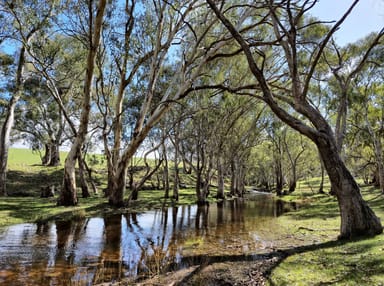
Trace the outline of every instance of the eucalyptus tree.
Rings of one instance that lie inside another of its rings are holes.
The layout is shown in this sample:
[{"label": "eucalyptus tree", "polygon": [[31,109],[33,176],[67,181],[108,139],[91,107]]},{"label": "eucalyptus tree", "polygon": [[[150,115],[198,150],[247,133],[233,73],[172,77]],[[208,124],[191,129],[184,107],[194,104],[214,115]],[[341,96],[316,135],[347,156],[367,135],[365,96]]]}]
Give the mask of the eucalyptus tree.
[{"label": "eucalyptus tree", "polygon": [[[81,44],[69,37],[51,32],[53,30],[41,31],[41,32],[35,36],[34,40],[29,49],[30,68],[31,79],[25,89],[25,94],[21,105],[22,109],[21,116],[17,122],[17,128],[30,143],[33,150],[45,149],[45,153],[42,164],[46,165],[55,166],[60,163],[59,148],[64,141],[73,138],[76,134],[76,128],[74,122],[78,121],[80,111],[77,107],[81,99],[79,95],[81,91],[79,76],[84,72],[83,65],[85,61],[85,53],[81,46]],[[39,126],[42,128],[34,128]]]},{"label": "eucalyptus tree", "polygon": [[10,93],[4,95],[8,102],[7,104],[4,118],[1,123],[0,132],[0,195],[6,195],[6,175],[11,131],[14,124],[15,109],[18,101],[22,95],[24,82],[27,76],[26,63],[30,46],[34,39],[35,35],[48,26],[57,5],[56,1],[0,1],[0,10],[2,21],[2,38],[3,44],[9,44],[15,51],[15,61],[13,73],[12,87]]},{"label": "eucalyptus tree", "polygon": [[251,168],[249,159],[253,148],[259,143],[260,139],[259,129],[262,129],[262,124],[259,123],[263,108],[261,104],[251,98],[237,98],[230,94],[224,93],[221,98],[218,109],[220,112],[216,120],[214,133],[215,155],[218,185],[217,198],[224,199],[224,182],[226,177],[230,175],[230,194],[242,196],[244,192],[245,180]]},{"label": "eucalyptus tree", "polygon": [[183,111],[184,108],[185,107],[179,104],[174,107],[168,115],[169,120],[173,123],[169,133],[169,139],[173,147],[173,181],[172,194],[172,198],[177,201],[179,200],[179,189],[181,184],[179,166],[181,158],[180,153],[180,145],[182,133],[182,124],[185,114]]},{"label": "eucalyptus tree", "polygon": [[[318,109],[312,104],[309,89],[313,76],[325,49],[334,33],[341,25],[359,1],[354,1],[351,6],[345,13],[321,38],[313,39],[309,42],[305,40],[304,31],[315,28],[319,24],[314,21],[307,22],[305,17],[317,1],[261,1],[256,3],[247,1],[236,1],[235,6],[230,3],[218,7],[215,1],[207,0],[208,4],[239,45],[248,62],[249,69],[259,87],[260,92],[253,95],[267,104],[280,120],[310,139],[316,144],[335,193],[339,206],[341,218],[341,225],[339,238],[347,238],[362,235],[375,235],[383,232],[383,228],[379,219],[363,199],[358,185],[338,153],[335,135],[330,124]],[[240,18],[245,17],[249,20],[235,24],[229,18],[228,13],[236,13]],[[270,30],[269,36],[259,34],[258,31],[264,28]],[[244,29],[244,25],[248,25],[248,29]]]},{"label": "eucalyptus tree", "polygon": [[[384,59],[384,55],[382,51],[384,42],[381,45],[377,46],[369,60],[369,64],[356,78],[353,83],[354,91],[354,99],[352,103],[353,120],[351,122],[359,134],[357,135],[361,140],[359,141],[367,143],[361,147],[366,148],[370,147],[371,153],[374,159],[374,169],[372,175],[375,185],[379,186],[381,191],[384,192],[384,156],[383,152],[384,124],[384,101],[383,97],[384,87],[384,72],[383,67]],[[368,156],[365,161],[369,160]]]},{"label": "eucalyptus tree", "polygon": [[[213,56],[220,47],[226,44],[225,39],[211,39],[209,50],[201,45],[211,31],[212,27],[217,21],[200,1],[180,1],[176,3],[161,0],[151,1],[131,1],[121,3],[125,6],[119,8],[117,3],[116,13],[120,12],[120,16],[113,18],[124,21],[114,25],[112,30],[104,35],[111,37],[105,43],[105,56],[99,60],[103,63],[114,63],[105,67],[100,63],[101,68],[99,86],[102,101],[100,101],[101,112],[104,116],[104,144],[108,165],[108,188],[110,205],[122,206],[126,186],[126,174],[129,162],[150,131],[171,107],[173,102],[180,100],[196,89],[194,81],[203,75],[204,66]],[[131,107],[129,103],[137,103],[137,109]],[[129,125],[123,130],[124,124],[128,119]],[[117,74],[117,79],[108,75]],[[200,25],[201,21],[208,25]]]},{"label": "eucalyptus tree", "polygon": [[58,205],[76,205],[78,202],[76,188],[76,175],[75,170],[76,162],[81,155],[81,150],[87,135],[90,111],[91,107],[91,96],[95,65],[95,58],[99,47],[102,27],[103,25],[104,13],[107,5],[106,0],[101,0],[96,4],[92,1],[88,1],[88,18],[87,16],[89,33],[87,35],[88,53],[86,63],[86,70],[83,91],[82,110],[80,120],[75,139],[65,161],[63,183],[61,192],[58,201]]},{"label": "eucalyptus tree", "polygon": [[21,133],[21,137],[25,142],[29,144],[32,150],[41,152],[42,148],[45,153],[41,157],[43,165],[50,166],[58,166],[60,163],[60,156],[59,149],[62,144],[68,139],[65,135],[66,123],[61,111],[55,101],[50,95],[47,87],[41,79],[36,77],[32,77],[24,82],[24,93],[19,103],[17,111],[15,129]]},{"label": "eucalyptus tree", "polygon": [[329,82],[334,85],[333,92],[336,94],[331,98],[337,108],[335,130],[335,138],[339,154],[341,153],[347,130],[348,109],[351,104],[352,99],[349,95],[353,93],[353,81],[364,69],[374,48],[384,39],[384,28],[378,33],[374,33],[355,43],[350,44],[345,47],[341,48],[333,41],[331,43],[330,50],[324,53],[324,58],[327,63],[328,64],[333,76],[333,82],[331,77]]},{"label": "eucalyptus tree", "polygon": [[34,67],[32,71],[35,76],[41,78],[47,91],[59,109],[70,129],[68,133],[73,135],[72,137],[76,136],[77,131],[75,122],[79,121],[80,113],[79,107],[82,99],[81,92],[82,84],[81,77],[84,73],[84,65],[86,62],[86,52],[85,48],[81,42],[74,40],[73,36],[67,36],[63,34],[55,33],[51,32],[38,35],[30,50],[31,64]]},{"label": "eucalyptus tree", "polygon": [[384,103],[382,95],[384,89],[383,89],[382,82],[380,87],[373,87],[364,91],[365,95],[363,114],[366,127],[366,131],[369,135],[372,141],[373,149],[374,150],[376,170],[375,169],[374,176],[375,184],[380,187],[381,192],[384,193],[384,159],[383,150],[384,120]]}]

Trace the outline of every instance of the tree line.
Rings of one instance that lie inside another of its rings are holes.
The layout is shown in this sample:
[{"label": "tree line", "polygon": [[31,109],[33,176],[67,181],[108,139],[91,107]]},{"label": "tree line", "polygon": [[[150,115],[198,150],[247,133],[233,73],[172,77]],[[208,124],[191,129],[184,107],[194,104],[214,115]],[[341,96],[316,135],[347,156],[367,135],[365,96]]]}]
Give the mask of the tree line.
[{"label": "tree line", "polygon": [[[332,187],[331,192],[338,200],[341,217],[340,237],[382,233],[380,221],[362,198],[355,176],[361,176],[366,183],[375,183],[384,192],[384,172],[382,142],[384,126],[383,111],[383,30],[373,33],[358,41],[344,46],[338,45],[335,34],[359,1],[354,1],[341,18],[333,22],[325,23],[312,16],[311,11],[318,1],[270,1],[202,1],[198,0],[172,1],[159,0],[147,1],[131,0],[123,1],[89,0],[67,1],[1,1],[0,16],[4,24],[0,29],[1,98],[0,173],[0,194],[5,196],[8,151],[12,138],[25,140],[33,149],[42,151],[42,163],[51,166],[60,164],[59,149],[66,141],[72,146],[64,163],[64,175],[58,205],[74,205],[78,204],[77,183],[81,186],[83,198],[90,195],[88,184],[93,173],[85,160],[85,154],[92,145],[102,146],[107,168],[106,196],[112,206],[123,206],[127,185],[135,197],[147,178],[160,168],[164,172],[166,196],[170,196],[169,170],[173,169],[173,198],[178,199],[180,164],[185,172],[193,173],[196,180],[197,202],[204,203],[214,184],[218,198],[224,198],[224,181],[229,181],[231,195],[241,196],[248,184],[280,194],[295,191],[297,181],[304,177],[328,175]],[[155,166],[146,165],[146,175],[139,180],[132,180],[131,162],[138,150],[144,146],[148,153],[160,154]],[[81,179],[76,182],[76,171]],[[318,191],[323,192],[322,183]]]}]

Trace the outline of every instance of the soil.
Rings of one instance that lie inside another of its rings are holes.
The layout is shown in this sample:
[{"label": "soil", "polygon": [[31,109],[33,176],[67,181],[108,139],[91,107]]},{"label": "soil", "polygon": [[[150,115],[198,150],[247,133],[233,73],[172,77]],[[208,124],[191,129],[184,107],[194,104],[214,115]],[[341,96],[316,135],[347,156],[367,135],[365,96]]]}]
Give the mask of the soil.
[{"label": "soil", "polygon": [[262,286],[267,285],[267,279],[272,270],[286,257],[286,253],[282,252],[276,252],[266,255],[258,255],[254,260],[240,261],[230,261],[206,263],[199,265],[195,265],[187,268],[157,276],[141,281],[123,281],[113,285],[160,286],[196,286],[200,285],[209,286],[241,286],[253,285]]}]

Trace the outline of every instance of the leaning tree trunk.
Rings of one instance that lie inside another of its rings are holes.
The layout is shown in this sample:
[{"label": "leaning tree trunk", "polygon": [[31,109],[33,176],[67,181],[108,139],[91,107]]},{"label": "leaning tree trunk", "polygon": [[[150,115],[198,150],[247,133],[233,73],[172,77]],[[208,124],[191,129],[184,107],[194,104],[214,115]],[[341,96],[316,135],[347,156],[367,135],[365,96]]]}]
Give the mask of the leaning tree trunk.
[{"label": "leaning tree trunk", "polygon": [[99,3],[93,31],[95,32],[90,35],[90,45],[87,58],[87,62],[84,86],[84,91],[79,129],[74,142],[65,161],[63,184],[61,193],[59,198],[57,204],[67,206],[77,205],[78,201],[77,198],[75,168],[76,161],[80,155],[81,149],[86,137],[88,126],[90,109],[91,107],[91,88],[95,63],[95,59],[99,44],[102,28],[104,11],[106,6],[106,0],[100,0]]},{"label": "leaning tree trunk", "polygon": [[80,185],[82,192],[82,196],[83,198],[87,198],[90,197],[89,187],[85,175],[86,177],[85,171],[86,173],[85,166],[85,161],[84,163],[85,157],[84,159],[82,153],[80,153],[78,158],[79,176]]},{"label": "leaning tree trunk", "polygon": [[345,165],[338,152],[333,140],[326,136],[324,136],[316,142],[320,154],[332,185],[335,190],[335,194],[337,198],[341,216],[340,239],[349,238],[362,235],[374,235],[382,233],[383,229],[379,218],[374,213],[362,198],[359,188],[355,180]]}]

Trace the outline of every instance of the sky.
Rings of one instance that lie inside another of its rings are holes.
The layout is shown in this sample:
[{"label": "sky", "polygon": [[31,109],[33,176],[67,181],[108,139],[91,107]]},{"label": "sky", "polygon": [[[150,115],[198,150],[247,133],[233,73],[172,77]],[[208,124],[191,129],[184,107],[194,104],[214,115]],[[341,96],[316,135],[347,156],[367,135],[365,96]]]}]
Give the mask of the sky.
[{"label": "sky", "polygon": [[[345,21],[341,27],[336,33],[336,39],[338,44],[342,46],[348,43],[357,41],[371,32],[377,32],[384,28],[384,0],[360,0],[359,2]],[[320,0],[311,11],[313,15],[322,20],[330,21],[331,20],[338,20],[347,10],[353,2],[352,0]]]}]

